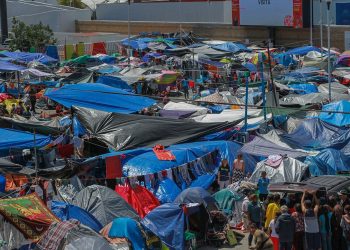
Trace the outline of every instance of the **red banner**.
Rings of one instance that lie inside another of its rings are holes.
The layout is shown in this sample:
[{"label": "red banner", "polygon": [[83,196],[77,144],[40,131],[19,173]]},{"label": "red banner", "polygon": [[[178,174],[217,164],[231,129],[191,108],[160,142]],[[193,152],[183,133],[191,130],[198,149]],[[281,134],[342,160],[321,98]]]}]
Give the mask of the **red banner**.
[{"label": "red banner", "polygon": [[239,26],[240,24],[240,0],[232,0],[232,22],[233,26]]},{"label": "red banner", "polygon": [[303,0],[293,0],[293,27],[296,28],[302,28],[303,26]]}]

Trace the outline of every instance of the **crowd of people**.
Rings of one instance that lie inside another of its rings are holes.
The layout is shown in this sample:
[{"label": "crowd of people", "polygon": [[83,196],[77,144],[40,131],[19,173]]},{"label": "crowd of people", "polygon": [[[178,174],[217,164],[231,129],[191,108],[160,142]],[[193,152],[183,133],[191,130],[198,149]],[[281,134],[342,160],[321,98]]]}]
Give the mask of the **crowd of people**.
[{"label": "crowd of people", "polygon": [[[270,181],[265,171],[261,171],[261,176],[257,183],[257,191],[245,190],[243,192],[245,196],[242,205],[242,215],[243,231],[249,234],[248,240],[250,249],[290,250],[350,250],[350,193],[346,190],[342,190],[335,195],[324,195],[320,194],[315,191],[305,190],[304,193],[291,193],[285,194],[273,193],[269,193],[268,188]],[[234,182],[244,180],[244,163],[241,156],[238,156],[234,163],[233,169],[231,172],[227,160],[223,160],[218,172],[218,184],[221,190]]]}]

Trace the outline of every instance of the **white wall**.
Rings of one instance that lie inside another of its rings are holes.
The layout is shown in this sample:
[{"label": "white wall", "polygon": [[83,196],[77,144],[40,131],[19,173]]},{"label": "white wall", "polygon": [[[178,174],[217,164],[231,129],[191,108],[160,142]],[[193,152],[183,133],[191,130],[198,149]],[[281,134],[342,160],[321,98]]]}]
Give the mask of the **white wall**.
[{"label": "white wall", "polygon": [[[130,20],[135,21],[145,21],[168,22],[180,22],[181,20],[184,22],[209,23],[223,23],[228,24],[232,23],[232,1],[217,1],[213,2],[209,1],[207,2],[169,2],[147,3],[132,3],[130,6]],[[125,3],[112,3],[108,4],[98,4],[96,9],[97,19],[100,20],[121,20],[125,21],[128,20],[128,5]]]},{"label": "white wall", "polygon": [[49,25],[53,31],[60,32],[75,32],[75,20],[91,20],[91,11],[87,9],[78,9],[74,8],[39,2],[31,1],[19,1],[13,0],[11,1],[7,1],[8,19],[9,29],[11,29],[12,18],[15,17],[20,20],[28,24],[36,24],[41,21],[44,25]]}]

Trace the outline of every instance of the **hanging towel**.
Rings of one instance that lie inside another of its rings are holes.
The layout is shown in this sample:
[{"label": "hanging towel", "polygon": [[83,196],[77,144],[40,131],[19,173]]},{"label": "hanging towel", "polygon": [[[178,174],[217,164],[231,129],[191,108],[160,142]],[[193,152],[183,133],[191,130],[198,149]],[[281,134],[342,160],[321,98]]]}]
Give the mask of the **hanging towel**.
[{"label": "hanging towel", "polygon": [[99,42],[97,43],[93,43],[92,50],[92,55],[103,54],[107,54],[106,47],[106,46],[104,42]]},{"label": "hanging towel", "polygon": [[165,161],[171,161],[176,160],[175,156],[169,150],[165,150],[163,145],[156,145],[153,149],[153,150],[156,155],[158,159],[158,160]]},{"label": "hanging towel", "polygon": [[65,59],[68,60],[72,59],[72,58],[75,53],[74,46],[71,44],[67,44],[69,45],[65,45]]},{"label": "hanging towel", "polygon": [[59,60],[59,57],[58,50],[57,46],[53,45],[48,45],[46,48],[46,55],[47,55],[55,59]]},{"label": "hanging towel", "polygon": [[121,178],[122,176],[122,170],[120,158],[117,156],[111,156],[113,157],[108,157],[105,159],[106,167],[106,179],[112,179]]},{"label": "hanging towel", "polygon": [[82,42],[78,42],[80,43],[76,44],[76,52],[78,57],[85,55],[85,44]]}]

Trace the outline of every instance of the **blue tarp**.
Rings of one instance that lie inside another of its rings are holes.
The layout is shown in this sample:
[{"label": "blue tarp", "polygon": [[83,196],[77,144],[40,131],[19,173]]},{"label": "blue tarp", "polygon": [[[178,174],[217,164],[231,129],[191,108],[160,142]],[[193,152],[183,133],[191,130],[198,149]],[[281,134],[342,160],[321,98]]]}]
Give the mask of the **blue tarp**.
[{"label": "blue tarp", "polygon": [[16,65],[12,63],[4,61],[0,61],[0,72],[15,71],[20,71],[26,69],[25,67],[18,65]]},{"label": "blue tarp", "polygon": [[216,174],[205,174],[203,175],[198,177],[196,180],[192,181],[191,185],[190,186],[191,188],[198,187],[205,189],[205,190],[209,188],[216,179]]},{"label": "blue tarp", "polygon": [[313,46],[302,46],[304,47],[300,47],[294,48],[292,49],[287,51],[286,54],[298,55],[303,56],[310,52],[311,51],[315,51],[320,52],[322,51],[318,48]]},{"label": "blue tarp", "polygon": [[11,148],[25,149],[26,148],[33,148],[34,146],[38,147],[42,147],[50,143],[51,139],[49,136],[39,135],[41,134],[36,134],[36,142],[34,145],[34,136],[32,133],[16,130],[0,128],[0,151],[4,152],[5,150],[7,151]]},{"label": "blue tarp", "polygon": [[32,61],[37,61],[44,64],[56,63],[57,61],[57,59],[55,59],[47,55],[40,53],[19,52],[13,52],[5,51],[0,53],[0,56],[8,57],[15,61],[23,63],[28,63]]},{"label": "blue tarp", "polygon": [[160,206],[151,211],[141,222],[145,227],[151,231],[160,238],[161,241],[171,249],[184,249],[184,234],[185,218],[183,210],[178,204],[168,203]]},{"label": "blue tarp", "polygon": [[350,158],[342,153],[341,151],[333,149],[325,149],[320,152],[317,156],[308,156],[304,162],[306,164],[309,166],[309,170],[311,175],[313,176],[328,175],[334,175],[339,171],[349,171],[350,169]]},{"label": "blue tarp", "polygon": [[161,204],[173,202],[180,193],[181,191],[179,187],[177,186],[173,180],[166,178],[159,182],[159,183],[155,191],[154,192],[155,197],[159,200]]},{"label": "blue tarp", "polygon": [[132,89],[128,84],[128,83],[118,77],[112,76],[100,76],[96,82],[96,83],[100,83],[111,87],[118,88],[124,90],[131,93]]},{"label": "blue tarp", "polygon": [[46,55],[52,58],[59,60],[59,58],[58,49],[56,45],[48,45],[46,48]]},{"label": "blue tarp", "polygon": [[107,55],[102,56],[98,57],[100,61],[104,62],[102,63],[111,64],[115,64],[116,62],[116,57]]},{"label": "blue tarp", "polygon": [[87,226],[94,230],[94,231],[99,232],[103,227],[99,221],[91,214],[83,209],[77,206],[72,205],[67,203],[57,201],[53,201],[51,205],[51,209],[52,211],[60,220],[64,221],[72,219],[75,219],[81,222],[82,224]]},{"label": "blue tarp", "polygon": [[350,154],[350,129],[343,127],[338,127],[325,122],[317,118],[314,118],[303,120],[293,132],[289,134],[285,134],[281,135],[281,139],[286,143],[290,145],[295,148],[303,149],[308,150],[322,150],[327,148],[331,148],[336,149],[341,151],[346,155]]},{"label": "blue tarp", "polygon": [[[336,126],[343,126],[350,125],[350,114],[336,113],[332,112],[332,113],[325,112],[321,112],[319,115],[319,119]],[[338,102],[328,104],[323,106],[322,110],[325,111],[347,112],[350,112],[350,102],[348,101],[343,100]]]},{"label": "blue tarp", "polygon": [[239,43],[227,42],[225,43],[213,46],[212,48],[223,51],[232,52],[230,53],[245,52],[250,52],[252,51],[245,46],[246,45]]},{"label": "blue tarp", "polygon": [[233,166],[233,163],[241,146],[235,142],[225,141],[207,141],[205,142],[198,142],[172,145],[166,149],[170,150],[177,159],[173,161],[161,161],[160,162],[151,148],[138,149],[118,152],[107,154],[102,156],[103,158],[114,155],[123,155],[124,159],[122,160],[123,168],[123,174],[126,176],[134,176],[145,175],[176,167],[195,160],[213,151],[218,150],[221,159],[226,158],[229,162],[230,166]]},{"label": "blue tarp", "polygon": [[199,140],[204,141],[213,141],[224,140],[228,140],[232,138],[238,131],[234,129],[229,129],[231,130],[226,130],[211,134],[205,136],[199,139]]},{"label": "blue tarp", "polygon": [[112,225],[109,232],[108,237],[113,238],[127,238],[132,244],[132,249],[137,250],[141,250],[146,249],[146,246],[145,241],[142,235],[142,233],[136,221],[130,218],[117,218],[113,220]]},{"label": "blue tarp", "polygon": [[304,94],[317,93],[319,92],[317,86],[316,86],[312,84],[289,84],[288,87],[292,89],[298,94]]},{"label": "blue tarp", "polygon": [[293,55],[284,53],[280,53],[282,54],[275,55],[274,58],[278,64],[280,64],[286,67],[287,67],[292,64],[295,64],[296,63],[294,59],[293,60]]},{"label": "blue tarp", "polygon": [[130,40],[130,41],[127,39],[122,40],[122,45],[125,46],[129,46],[133,49],[138,50],[144,50],[148,48],[148,47],[147,43],[153,41],[153,39],[140,38],[135,40]]},{"label": "blue tarp", "polygon": [[161,54],[157,53],[147,53],[146,55],[142,57],[142,61],[147,62],[148,62],[152,59],[150,58],[158,58],[162,56]]},{"label": "blue tarp", "polygon": [[123,90],[107,86],[103,84],[95,83],[81,83],[83,84],[66,85],[61,88],[45,93],[45,96],[61,104],[66,107],[71,108],[72,106],[76,106],[100,110],[108,112],[120,113],[124,114],[135,113],[146,107],[153,105],[156,101],[145,97],[134,95]]}]

